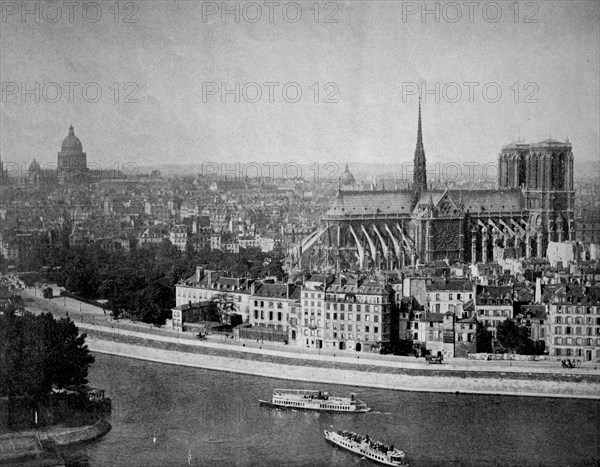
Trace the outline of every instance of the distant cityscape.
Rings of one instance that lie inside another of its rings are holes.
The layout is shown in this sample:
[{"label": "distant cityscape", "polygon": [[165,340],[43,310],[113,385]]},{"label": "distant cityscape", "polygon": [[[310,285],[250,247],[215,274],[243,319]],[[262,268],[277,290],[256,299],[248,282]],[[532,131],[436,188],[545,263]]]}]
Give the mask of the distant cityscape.
[{"label": "distant cityscape", "polygon": [[498,180],[494,188],[485,179],[453,184],[429,182],[419,107],[416,146],[410,180],[355,177],[348,164],[336,180],[312,177],[241,176],[213,165],[204,173],[164,177],[159,170],[127,175],[120,170],[89,170],[84,148],[71,125],[58,153],[56,169],[43,169],[35,159],[22,177],[12,178],[3,170],[2,203],[0,207],[2,268],[6,271],[44,271],[43,252],[54,246],[93,246],[112,252],[172,245],[182,253],[216,251],[235,256],[248,249],[281,254],[284,277],[269,277],[260,270],[241,276],[200,264],[192,277],[181,277],[171,292],[174,300],[166,325],[179,331],[198,332],[210,305],[217,297],[228,325],[239,325],[238,336],[271,340],[318,349],[388,352],[420,352],[457,357],[498,346],[498,325],[507,319],[524,328],[538,354],[600,360],[600,264],[597,257],[600,240],[599,183],[578,184],[574,178],[572,144],[549,139],[537,144],[513,143],[502,148],[497,164]]}]

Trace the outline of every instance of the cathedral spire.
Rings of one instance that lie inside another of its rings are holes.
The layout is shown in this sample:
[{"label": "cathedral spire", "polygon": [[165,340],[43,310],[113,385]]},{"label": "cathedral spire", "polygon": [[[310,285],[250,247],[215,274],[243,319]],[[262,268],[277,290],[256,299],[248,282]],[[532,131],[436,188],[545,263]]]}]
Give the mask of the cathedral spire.
[{"label": "cathedral spire", "polygon": [[413,180],[414,190],[420,194],[424,189],[425,191],[427,186],[426,173],[426,161],[422,135],[421,108],[421,99],[419,96],[418,123],[416,148],[415,150],[414,159]]}]

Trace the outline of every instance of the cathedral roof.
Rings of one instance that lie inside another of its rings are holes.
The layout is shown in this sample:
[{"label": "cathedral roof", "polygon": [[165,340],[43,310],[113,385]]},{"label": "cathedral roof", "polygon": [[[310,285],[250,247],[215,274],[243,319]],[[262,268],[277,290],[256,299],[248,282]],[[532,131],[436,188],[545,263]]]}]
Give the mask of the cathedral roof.
[{"label": "cathedral roof", "polygon": [[422,193],[415,207],[432,205],[436,207],[446,194],[456,205],[462,204],[462,209],[471,213],[497,213],[521,211],[525,206],[524,200],[521,190],[517,189],[507,190],[495,190],[427,190]]},{"label": "cathedral roof", "polygon": [[69,128],[69,133],[62,142],[61,149],[62,152],[75,152],[82,153],[82,146],[81,142],[78,137],[75,136],[72,124]]},{"label": "cathedral roof", "polygon": [[325,213],[325,218],[339,218],[361,216],[374,217],[393,216],[406,217],[411,215],[413,192],[407,190],[405,191],[367,191],[341,192],[336,199],[334,205]]},{"label": "cathedral roof", "polygon": [[525,208],[525,201],[522,193],[520,189],[514,189],[510,190],[480,190],[448,191],[454,200],[458,200],[462,194],[463,209],[472,213],[485,212],[512,212],[519,211]]}]

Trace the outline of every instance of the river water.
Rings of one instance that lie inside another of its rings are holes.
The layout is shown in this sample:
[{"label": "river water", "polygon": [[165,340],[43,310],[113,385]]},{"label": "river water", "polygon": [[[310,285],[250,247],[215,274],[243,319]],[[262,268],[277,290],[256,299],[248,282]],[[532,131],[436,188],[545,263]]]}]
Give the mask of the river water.
[{"label": "river water", "polygon": [[[109,419],[112,429],[106,436],[96,441],[66,448],[63,453],[68,466],[347,466],[368,467],[376,464],[326,443],[322,430],[331,428],[352,430],[404,450],[411,466],[561,466],[598,465],[600,457],[600,401],[455,394],[416,393],[343,386],[320,385],[160,364],[119,357],[96,354],[96,361],[89,372],[90,385],[105,389],[113,401],[113,411]],[[258,399],[269,399],[273,388],[291,388],[322,389],[342,396],[352,392],[374,409],[365,414],[333,414],[278,410],[259,406]]]}]

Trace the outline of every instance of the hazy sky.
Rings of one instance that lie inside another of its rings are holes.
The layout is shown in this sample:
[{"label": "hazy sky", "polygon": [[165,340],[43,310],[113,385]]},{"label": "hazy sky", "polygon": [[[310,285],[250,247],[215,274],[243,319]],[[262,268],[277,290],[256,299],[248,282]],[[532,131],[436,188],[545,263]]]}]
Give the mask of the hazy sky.
[{"label": "hazy sky", "polygon": [[[160,1],[128,2],[99,2],[96,10],[77,2],[72,13],[63,2],[27,2],[28,9],[41,12],[22,15],[21,2],[2,2],[0,77],[2,82],[0,154],[4,162],[29,163],[34,157],[43,164],[55,163],[60,144],[72,122],[90,163],[109,168],[129,161],[139,165],[233,161],[250,162],[411,162],[415,146],[418,98],[415,86],[431,91],[423,97],[424,141],[428,162],[494,162],[501,147],[520,137],[527,142],[570,138],[578,168],[599,160],[600,45],[598,1],[481,2],[470,7],[468,3],[370,1],[320,2],[316,22],[314,2],[240,2],[226,2],[226,7],[237,12],[222,16],[223,2]],[[222,83],[234,93],[222,94]],[[119,18],[115,22],[115,5],[119,5]],[[423,5],[433,13],[422,16]],[[303,95],[293,103],[298,88]],[[69,97],[69,81],[74,91]]]}]

